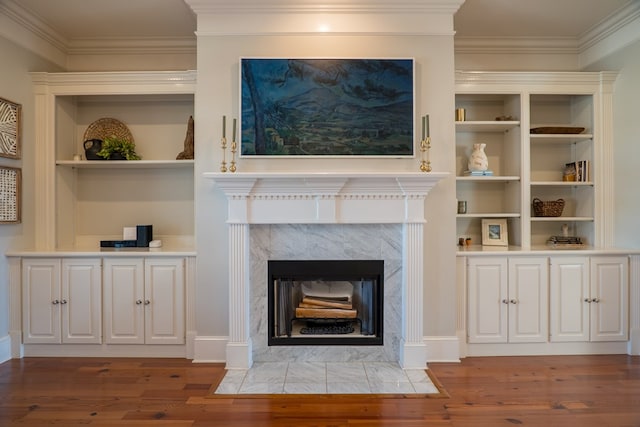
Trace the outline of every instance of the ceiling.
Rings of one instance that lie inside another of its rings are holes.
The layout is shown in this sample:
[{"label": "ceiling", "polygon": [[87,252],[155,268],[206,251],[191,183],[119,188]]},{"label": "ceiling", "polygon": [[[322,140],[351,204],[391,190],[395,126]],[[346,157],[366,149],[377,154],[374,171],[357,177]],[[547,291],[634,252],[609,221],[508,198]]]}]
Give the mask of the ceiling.
[{"label": "ceiling", "polygon": [[491,37],[516,38],[520,37],[567,38],[580,38],[612,14],[635,0],[466,0],[454,17],[454,26],[458,37]]},{"label": "ceiling", "polygon": [[[45,30],[66,44],[81,41],[134,38],[138,39],[153,38],[195,39],[196,17],[184,0],[0,0],[0,4],[10,2],[18,4],[45,26]],[[639,0],[466,0],[454,17],[456,37],[465,38],[479,37],[510,38],[579,38],[610,15],[628,4]],[[257,5],[264,0],[244,0],[243,4],[253,2]],[[428,3],[434,0],[422,0]]]}]

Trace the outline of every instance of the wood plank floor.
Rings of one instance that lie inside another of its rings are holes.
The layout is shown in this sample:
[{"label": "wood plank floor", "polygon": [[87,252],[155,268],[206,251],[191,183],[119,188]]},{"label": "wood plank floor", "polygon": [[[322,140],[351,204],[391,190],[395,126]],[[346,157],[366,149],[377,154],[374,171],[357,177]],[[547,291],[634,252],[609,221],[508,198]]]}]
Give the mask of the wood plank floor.
[{"label": "wood plank floor", "polygon": [[538,426],[640,426],[640,356],[611,355],[607,356],[561,356],[468,358],[459,363],[432,363],[429,367],[451,397],[436,399],[317,395],[313,398],[296,398],[291,396],[260,398],[206,398],[209,389],[220,381],[225,373],[221,364],[196,364],[180,359],[25,358],[0,364],[0,426],[158,426],[162,427],[211,426],[248,427],[265,426],[326,427],[365,426]]}]

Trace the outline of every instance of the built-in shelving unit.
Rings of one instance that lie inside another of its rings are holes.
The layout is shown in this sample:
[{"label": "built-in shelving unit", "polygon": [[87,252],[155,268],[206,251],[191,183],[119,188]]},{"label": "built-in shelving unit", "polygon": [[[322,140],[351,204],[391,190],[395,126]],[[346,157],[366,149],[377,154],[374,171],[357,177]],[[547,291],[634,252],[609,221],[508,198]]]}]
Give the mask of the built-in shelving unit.
[{"label": "built-in shelving unit", "polygon": [[[455,109],[465,109],[465,121],[456,121],[456,199],[467,201],[467,212],[457,214],[457,237],[470,237],[475,244],[482,242],[481,218],[504,218],[508,220],[509,246],[518,250],[545,247],[550,236],[560,235],[563,225],[567,224],[570,235],[581,237],[586,247],[602,247],[608,244],[605,230],[610,227],[612,215],[608,208],[611,195],[606,190],[605,174],[610,173],[612,160],[605,146],[610,143],[611,94],[615,73],[597,73],[457,72]],[[484,143],[492,176],[466,176],[464,172],[474,143]],[[531,202],[536,198],[545,201],[565,200],[561,217],[536,217]],[[564,176],[566,165],[585,161],[588,165],[588,173],[574,181],[566,181]],[[567,128],[584,128],[577,131]]]},{"label": "built-in shelving unit", "polygon": [[[162,239],[164,248],[176,247],[194,249],[194,160],[176,160],[177,155],[183,150],[189,118],[194,115],[195,71],[180,72],[32,73],[36,96],[36,207],[36,249],[53,250],[98,249],[100,240],[117,240],[122,238],[123,227],[145,224],[153,225],[154,238]],[[114,118],[125,124],[131,133],[142,160],[132,161],[86,160],[84,156],[84,135],[90,125],[100,118]]]},{"label": "built-in shelving unit", "polygon": [[[466,121],[456,121],[456,177],[457,199],[467,201],[467,213],[457,214],[457,231],[459,237],[471,237],[473,242],[480,243],[482,234],[481,218],[507,218],[512,227],[520,228],[521,218],[521,183],[522,179],[521,158],[522,149],[521,138],[521,120],[522,102],[519,94],[515,93],[492,94],[471,92],[456,94],[456,108],[463,108],[466,113]],[[467,164],[474,143],[486,143],[485,151],[489,160],[489,168],[494,175],[488,176],[466,176]],[[514,233],[513,241],[519,244],[520,240]],[[501,120],[506,116],[510,120]]]}]

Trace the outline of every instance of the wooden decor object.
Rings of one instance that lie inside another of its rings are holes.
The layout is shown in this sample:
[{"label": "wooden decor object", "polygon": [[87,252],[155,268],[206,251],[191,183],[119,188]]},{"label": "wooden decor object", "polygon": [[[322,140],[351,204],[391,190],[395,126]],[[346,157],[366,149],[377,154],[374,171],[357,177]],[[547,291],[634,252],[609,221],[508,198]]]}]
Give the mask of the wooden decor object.
[{"label": "wooden decor object", "polygon": [[184,150],[177,155],[176,160],[194,159],[194,121],[192,116],[190,116],[188,122],[187,131],[186,136],[184,142]]}]

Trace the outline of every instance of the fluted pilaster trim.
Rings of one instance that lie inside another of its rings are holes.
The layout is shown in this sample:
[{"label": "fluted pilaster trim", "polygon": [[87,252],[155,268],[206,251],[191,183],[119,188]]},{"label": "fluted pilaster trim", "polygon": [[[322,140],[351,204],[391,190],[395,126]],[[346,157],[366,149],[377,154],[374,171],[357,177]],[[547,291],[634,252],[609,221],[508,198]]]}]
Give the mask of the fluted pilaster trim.
[{"label": "fluted pilaster trim", "polygon": [[424,240],[423,236],[424,228],[423,223],[405,223],[403,227],[403,278],[402,282],[403,293],[402,304],[403,308],[401,348],[399,364],[404,368],[426,368],[427,353],[423,337],[424,271],[423,265],[424,255]]}]

